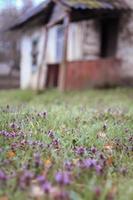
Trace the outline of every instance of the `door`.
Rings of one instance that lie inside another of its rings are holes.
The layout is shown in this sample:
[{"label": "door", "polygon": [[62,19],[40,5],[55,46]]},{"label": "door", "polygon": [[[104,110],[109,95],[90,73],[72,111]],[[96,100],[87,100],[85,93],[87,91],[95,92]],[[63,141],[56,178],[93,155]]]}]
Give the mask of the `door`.
[{"label": "door", "polygon": [[58,79],[59,69],[59,65],[57,64],[48,64],[47,78],[46,85],[47,88],[53,88],[58,86]]}]

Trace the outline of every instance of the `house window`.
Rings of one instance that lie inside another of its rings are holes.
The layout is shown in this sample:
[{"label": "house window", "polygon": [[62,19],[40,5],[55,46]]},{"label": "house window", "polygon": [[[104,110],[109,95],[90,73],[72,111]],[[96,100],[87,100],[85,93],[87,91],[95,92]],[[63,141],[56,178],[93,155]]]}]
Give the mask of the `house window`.
[{"label": "house window", "polygon": [[34,39],[32,42],[32,54],[31,52],[32,56],[32,71],[33,73],[36,72],[37,68],[38,60],[38,42],[39,40],[38,39]]},{"label": "house window", "polygon": [[61,62],[62,61],[63,53],[63,49],[64,35],[64,27],[65,26],[61,25],[57,27],[57,32],[56,47],[56,54],[57,62]]},{"label": "house window", "polygon": [[110,18],[101,20],[101,57],[105,58],[110,57],[115,57],[117,46],[118,30],[119,22],[119,18],[111,18],[109,19]]}]

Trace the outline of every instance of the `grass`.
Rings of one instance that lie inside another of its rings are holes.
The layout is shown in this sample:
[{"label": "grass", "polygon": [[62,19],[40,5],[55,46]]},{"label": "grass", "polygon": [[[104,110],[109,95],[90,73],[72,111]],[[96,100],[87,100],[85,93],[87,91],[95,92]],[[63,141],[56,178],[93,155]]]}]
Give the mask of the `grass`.
[{"label": "grass", "polygon": [[[132,199],[133,195],[133,191],[132,187],[133,183],[133,164],[132,160],[133,156],[133,137],[132,133],[133,127],[133,89],[121,88],[106,90],[91,90],[79,92],[71,92],[62,94],[54,90],[44,92],[43,94],[37,95],[33,92],[29,91],[0,91],[0,131],[5,130],[8,134],[0,134],[0,166],[1,172],[7,177],[3,180],[0,173],[0,200],[3,198],[11,200],[38,199],[52,199],[92,200],[103,199],[111,200],[115,199],[119,200]],[[59,181],[55,177],[57,172],[62,171],[68,174],[65,162],[70,161],[72,169],[69,172],[70,185]],[[38,175],[44,176],[52,184],[48,195],[45,190],[41,197],[42,186],[37,180]],[[96,166],[92,166],[87,168],[82,165],[86,159],[95,159],[102,169],[98,172]],[[26,171],[33,173],[32,177],[22,180],[25,175]],[[40,158],[39,162],[44,163],[37,166],[35,154],[39,153]],[[51,139],[48,133],[51,129],[55,137]],[[67,192],[64,197],[60,196],[63,192]],[[100,155],[104,155],[104,159],[102,161]],[[13,137],[8,137],[12,134],[16,135]],[[83,153],[79,151],[83,148]],[[92,152],[94,148],[97,152]],[[39,192],[36,191],[38,188]]]}]

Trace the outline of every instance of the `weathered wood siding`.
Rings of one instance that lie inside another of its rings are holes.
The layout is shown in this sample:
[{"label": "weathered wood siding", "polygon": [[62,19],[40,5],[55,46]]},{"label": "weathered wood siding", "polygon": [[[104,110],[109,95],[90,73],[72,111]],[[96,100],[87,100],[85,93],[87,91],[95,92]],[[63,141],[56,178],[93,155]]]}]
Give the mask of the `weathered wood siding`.
[{"label": "weathered wood siding", "polygon": [[99,27],[95,20],[87,20],[89,21],[84,21],[76,23],[71,23],[70,27],[69,28],[69,35],[68,44],[69,42],[68,49],[68,61],[72,61],[87,60],[93,60],[99,58],[100,50],[100,32]]},{"label": "weathered wood siding", "polygon": [[[67,60],[70,61],[89,60],[99,59],[100,49],[100,32],[99,27],[96,21],[94,20],[86,20],[88,21],[84,21],[75,23],[71,23],[69,27],[68,45]],[[47,62],[51,64],[59,62],[57,56],[57,30],[60,25],[56,25],[58,26],[55,26],[49,30],[48,48],[47,51]],[[58,38],[61,39],[63,38]]]},{"label": "weathered wood siding", "polygon": [[[28,31],[25,32],[23,38],[22,36],[21,45],[21,62],[20,66],[21,70],[21,77],[20,84],[22,89],[30,88],[35,89],[36,89],[37,85],[38,72],[38,68],[39,68],[41,63],[42,63],[43,56],[43,52],[45,37],[45,31],[44,27],[39,27],[41,28],[38,28]],[[32,69],[32,41],[37,38],[38,38],[38,59],[37,64],[36,71],[33,72]]]},{"label": "weathered wood siding", "polygon": [[98,87],[111,86],[118,85],[120,81],[119,76],[120,64],[121,64],[119,60],[115,59],[97,59],[99,60],[87,61],[80,61],[68,62],[67,65],[66,84],[65,83],[66,89],[67,90],[74,90],[85,89],[91,87]]},{"label": "weathered wood siding", "polygon": [[128,14],[123,14],[123,15],[120,20],[119,37],[118,42],[117,57],[121,59],[122,59],[122,67],[121,74],[123,82],[124,84],[124,80],[126,84],[132,84],[133,86],[133,12]]},{"label": "weathered wood siding", "polygon": [[[119,36],[118,42],[117,57],[121,59],[122,60],[122,64],[121,75],[122,84],[133,85],[133,11],[128,12],[130,13],[123,13],[123,15],[121,17],[120,22],[119,33],[118,38]],[[131,9],[133,9],[133,1],[131,0],[122,0],[126,2]]]}]

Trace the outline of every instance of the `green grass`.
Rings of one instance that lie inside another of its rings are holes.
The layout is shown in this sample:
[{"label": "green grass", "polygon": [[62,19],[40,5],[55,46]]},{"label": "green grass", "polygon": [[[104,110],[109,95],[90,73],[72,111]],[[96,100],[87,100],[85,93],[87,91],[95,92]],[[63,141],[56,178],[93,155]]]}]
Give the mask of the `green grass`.
[{"label": "green grass", "polygon": [[[16,177],[7,181],[6,185],[0,182],[0,197],[8,197],[9,200],[22,200],[31,198],[29,193],[32,181],[23,192],[19,187],[17,180],[21,176],[23,164],[28,163],[30,164],[29,170],[35,173],[35,177],[47,170],[45,165],[41,168],[36,168],[34,165],[34,153],[39,152],[43,161],[49,159],[52,163],[52,167],[48,169],[47,176],[48,180],[52,183],[53,187],[58,187],[58,190],[63,190],[68,191],[70,199],[75,200],[94,200],[98,199],[103,200],[105,199],[110,200],[131,200],[133,196],[133,191],[132,187],[133,183],[133,161],[132,163],[133,155],[133,138],[129,140],[131,138],[133,129],[133,90],[125,88],[116,88],[118,89],[100,90],[91,90],[79,92],[71,92],[63,94],[54,90],[48,91],[38,95],[34,92],[28,91],[0,91],[0,131],[5,130],[10,133],[12,132],[19,133],[19,128],[12,129],[9,125],[14,122],[20,129],[24,134],[24,137],[12,138],[6,138],[0,135],[0,149],[2,147],[0,159],[0,169],[5,171],[8,176],[13,172],[16,172]],[[99,153],[103,153],[106,159],[106,163],[111,158],[111,162],[104,168],[104,173],[99,175],[93,170],[88,170],[80,168],[76,163],[72,173],[72,181],[70,185],[62,188],[55,181],[54,176],[57,171],[64,170],[63,163],[68,160],[74,163],[89,157],[98,158]],[[41,148],[36,145],[35,147],[26,144],[25,141],[29,140],[36,141],[40,141],[46,144],[50,144],[51,140],[47,134],[49,130],[53,130],[57,139],[59,139],[59,148],[57,149],[52,146],[48,148]],[[74,150],[74,147],[79,147],[82,146],[87,149],[86,153],[82,156],[77,155]],[[15,156],[7,156],[12,150],[13,143],[18,143],[19,147],[14,150]],[[98,150],[98,152],[95,156],[90,152],[90,148],[95,146]],[[47,111],[47,117],[39,117],[38,113]],[[126,168],[127,172],[126,175],[120,172],[122,168]],[[99,195],[94,192],[95,188],[100,188],[100,193]],[[105,148],[106,144],[112,147],[109,151]],[[48,200],[49,196],[43,196],[42,199]],[[116,138],[118,141],[118,147],[116,144]],[[107,128],[103,129],[106,123]],[[5,164],[6,162],[10,162],[10,164]],[[21,142],[25,143],[20,146]]]}]

